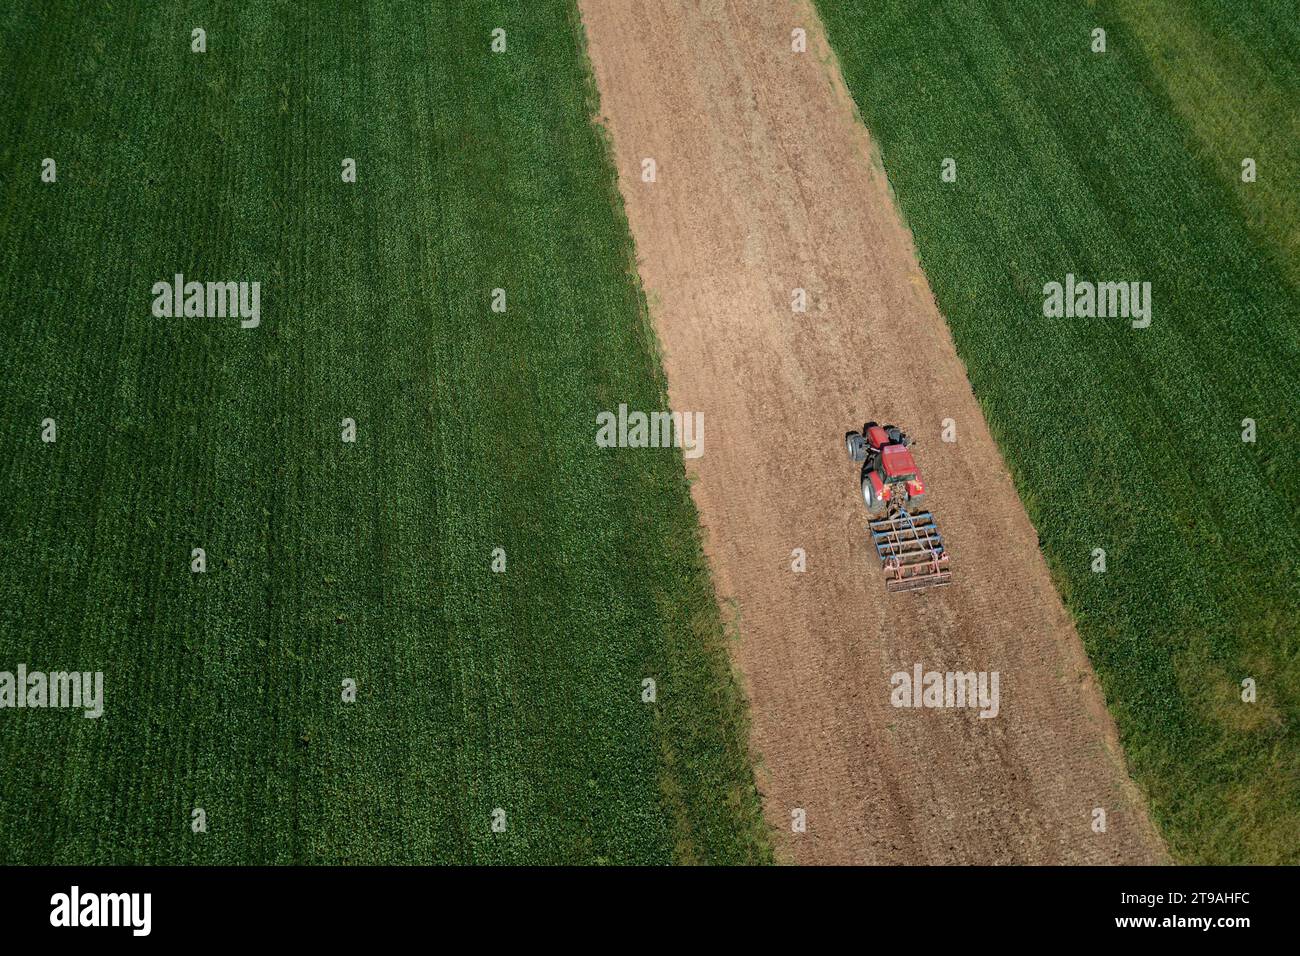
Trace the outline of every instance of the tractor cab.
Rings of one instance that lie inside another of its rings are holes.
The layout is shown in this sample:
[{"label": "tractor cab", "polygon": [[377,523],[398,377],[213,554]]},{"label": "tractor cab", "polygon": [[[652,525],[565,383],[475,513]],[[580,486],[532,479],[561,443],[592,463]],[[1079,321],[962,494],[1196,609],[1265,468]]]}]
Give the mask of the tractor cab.
[{"label": "tractor cab", "polygon": [[907,481],[915,481],[917,469],[910,451],[903,444],[890,444],[881,449],[880,457],[884,475],[890,482]]}]

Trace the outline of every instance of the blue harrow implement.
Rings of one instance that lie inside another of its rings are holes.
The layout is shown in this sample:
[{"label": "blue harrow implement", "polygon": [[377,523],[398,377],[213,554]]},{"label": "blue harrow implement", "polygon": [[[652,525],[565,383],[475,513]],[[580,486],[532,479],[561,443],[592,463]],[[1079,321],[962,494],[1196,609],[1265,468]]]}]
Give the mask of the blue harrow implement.
[{"label": "blue harrow implement", "polygon": [[872,520],[868,526],[873,544],[885,570],[885,586],[887,592],[910,591],[945,585],[951,581],[951,572],[948,568],[949,558],[940,535],[929,512],[910,513],[901,509],[893,515]]}]

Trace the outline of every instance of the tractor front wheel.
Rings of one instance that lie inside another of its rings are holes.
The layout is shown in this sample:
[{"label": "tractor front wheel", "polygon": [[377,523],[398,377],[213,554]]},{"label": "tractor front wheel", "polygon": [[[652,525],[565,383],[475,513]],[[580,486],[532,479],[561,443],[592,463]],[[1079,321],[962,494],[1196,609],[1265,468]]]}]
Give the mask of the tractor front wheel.
[{"label": "tractor front wheel", "polygon": [[862,434],[855,432],[849,432],[846,437],[846,445],[848,454],[852,462],[859,463],[865,460],[867,451],[867,447],[866,442]]}]

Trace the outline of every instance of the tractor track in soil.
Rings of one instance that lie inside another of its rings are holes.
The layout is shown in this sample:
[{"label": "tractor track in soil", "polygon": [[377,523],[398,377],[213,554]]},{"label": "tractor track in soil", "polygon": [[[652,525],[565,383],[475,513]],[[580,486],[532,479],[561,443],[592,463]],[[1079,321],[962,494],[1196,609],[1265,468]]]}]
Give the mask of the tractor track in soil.
[{"label": "tractor track in soil", "polygon": [[[792,0],[668,4],[638,0],[579,0],[593,66],[654,324],[661,342],[673,409],[705,413],[704,455],[688,463],[719,598],[737,607],[739,635],[733,654],[749,697],[759,784],[781,858],[799,863],[1148,863],[1168,860],[1124,765],[1117,737],[1078,635],[1053,586],[1034,532],[981,414],[865,128],[859,123],[813,9]],[[913,435],[930,506],[952,554],[953,585],[924,592],[886,596],[842,435],[868,418],[898,423]],[[972,711],[891,708],[889,677],[918,663],[928,670],[999,671],[1001,714],[985,721]],[[791,294],[796,286],[808,290],[808,313],[792,315]],[[808,53],[790,52],[794,27],[808,31]],[[807,810],[807,833],[790,833],[793,808]],[[657,161],[657,182],[641,182],[642,159]],[[958,442],[941,442],[940,422],[957,422]],[[790,570],[794,548],[807,551],[807,572]],[[1108,814],[1105,833],[1091,829],[1097,806]]]}]

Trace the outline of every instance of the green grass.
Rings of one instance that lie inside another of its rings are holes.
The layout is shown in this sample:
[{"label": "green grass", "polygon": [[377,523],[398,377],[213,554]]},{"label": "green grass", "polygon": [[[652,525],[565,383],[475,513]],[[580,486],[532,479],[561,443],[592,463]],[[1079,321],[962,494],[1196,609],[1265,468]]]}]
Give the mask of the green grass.
[{"label": "green grass", "polygon": [[[1295,417],[1300,385],[1300,296],[1295,267],[1297,139],[1278,133],[1295,127],[1297,32],[1286,4],[1266,2],[1247,15],[1199,2],[1171,22],[1143,4],[1097,5],[965,0],[921,12],[914,3],[888,2],[864,12],[857,0],[817,0],[848,84],[876,141],[936,296],[1102,682],[1133,771],[1176,858],[1190,862],[1300,862],[1300,434]],[[1047,319],[1042,313],[1043,285],[1069,273],[1094,280],[1144,280],[1153,283],[1153,324],[1135,331],[1125,319]],[[1261,182],[1240,183],[1240,159],[1258,157]],[[1258,703],[1241,703],[1239,682],[1249,676],[1259,683]],[[958,162],[958,181],[943,184],[938,171],[945,156]],[[1107,53],[1089,51],[1090,30],[1107,29]],[[1106,548],[1108,572],[1091,573],[1091,551]],[[1258,443],[1241,442],[1241,421],[1258,421]]]},{"label": "green grass", "polygon": [[[0,113],[0,300],[6,304],[0,359],[0,669],[103,670],[106,714],[97,721],[60,711],[0,711],[0,861],[11,863],[753,862],[771,859],[746,747],[745,709],[731,671],[679,453],[599,449],[593,444],[598,410],[668,407],[610,159],[599,131],[578,15],[567,3],[86,3],[21,0],[0,11],[6,102]],[[179,271],[191,279],[262,281],[262,326],[243,331],[233,319],[151,317],[151,285]],[[489,32],[508,29],[508,53],[489,53]],[[206,548],[207,574],[188,571],[191,547]],[[658,679],[658,704],[640,702],[642,678]],[[58,183],[39,182],[45,156],[58,160]],[[341,158],[357,159],[358,183],[341,182]],[[207,29],[207,53],[189,52],[194,26]],[[355,446],[339,441],[345,416],[359,424]],[[57,420],[57,444],[39,441],[43,418]],[[507,313],[488,309],[495,287],[507,289]],[[507,572],[490,573],[493,548],[507,550]],[[206,810],[208,833],[191,833],[193,808]],[[341,702],[343,679],[358,681],[358,701]],[[507,810],[506,833],[489,829],[495,807]]]},{"label": "green grass", "polygon": [[[1126,38],[1137,42],[1153,76],[1151,85],[1164,94],[1197,141],[1192,145],[1202,163],[1227,185],[1242,207],[1247,224],[1265,249],[1271,249],[1293,287],[1300,287],[1300,195],[1295,183],[1300,161],[1300,27],[1293,7],[1272,3],[1243,5],[1205,0],[1118,0],[1104,8],[1126,28]],[[1257,180],[1243,184],[1241,162],[1248,156],[1257,162]]]}]

